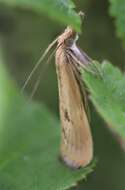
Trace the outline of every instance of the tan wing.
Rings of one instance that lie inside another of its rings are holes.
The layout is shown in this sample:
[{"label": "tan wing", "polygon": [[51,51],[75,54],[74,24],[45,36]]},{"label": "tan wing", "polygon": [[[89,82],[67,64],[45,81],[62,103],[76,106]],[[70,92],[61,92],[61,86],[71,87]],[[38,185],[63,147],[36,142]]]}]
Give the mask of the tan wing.
[{"label": "tan wing", "polygon": [[67,59],[67,57],[65,51],[61,46],[57,51],[56,54],[56,67],[58,80],[60,109],[60,114],[62,130],[61,141],[61,157],[67,165],[73,168],[78,168],[82,166],[85,166],[90,163],[91,160],[93,156],[93,147],[92,138],[88,121],[85,111],[79,86],[76,79],[73,71],[71,65]]}]

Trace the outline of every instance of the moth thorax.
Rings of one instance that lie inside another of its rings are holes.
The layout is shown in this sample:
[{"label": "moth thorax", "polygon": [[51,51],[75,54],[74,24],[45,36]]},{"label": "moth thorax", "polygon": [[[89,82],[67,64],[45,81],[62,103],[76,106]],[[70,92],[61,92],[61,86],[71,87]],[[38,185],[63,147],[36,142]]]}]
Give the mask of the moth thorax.
[{"label": "moth thorax", "polygon": [[71,47],[77,40],[78,39],[78,35],[71,27],[67,27],[63,34],[60,35],[58,39],[58,44],[62,44],[67,47]]}]

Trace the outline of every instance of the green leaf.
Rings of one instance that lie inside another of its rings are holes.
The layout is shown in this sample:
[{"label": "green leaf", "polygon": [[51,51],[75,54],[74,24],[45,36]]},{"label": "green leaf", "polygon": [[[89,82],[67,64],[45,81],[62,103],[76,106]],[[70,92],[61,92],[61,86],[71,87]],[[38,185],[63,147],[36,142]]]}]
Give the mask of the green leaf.
[{"label": "green leaf", "polygon": [[13,82],[8,75],[3,64],[0,62],[0,190],[39,190],[43,189],[48,190],[63,190],[75,185],[77,181],[86,178],[86,175],[93,170],[94,163],[87,167],[79,170],[72,170],[67,167],[59,161],[58,157],[59,153],[60,133],[59,123],[55,117],[51,114],[49,112],[44,105],[37,104],[29,101],[22,96],[18,91]]},{"label": "green leaf", "polygon": [[75,4],[70,0],[0,0],[0,2],[1,2],[8,5],[16,7],[16,6],[20,7],[24,9],[26,8],[31,9],[31,10],[41,14],[42,13],[46,14],[45,15],[66,25],[70,25],[79,32],[80,32],[81,20],[77,13],[75,12],[74,7],[75,9]]},{"label": "green leaf", "polygon": [[125,41],[125,1],[123,0],[110,0],[110,11],[111,17],[112,15],[115,19],[115,22],[118,36]]},{"label": "green leaf", "polygon": [[96,63],[96,70],[101,74],[96,75],[92,73],[83,71],[83,78],[90,92],[90,97],[93,103],[97,109],[98,111],[107,123],[108,123],[112,130],[122,137],[125,141],[125,77],[118,68],[117,68],[112,65],[107,61],[104,61],[102,64]]}]

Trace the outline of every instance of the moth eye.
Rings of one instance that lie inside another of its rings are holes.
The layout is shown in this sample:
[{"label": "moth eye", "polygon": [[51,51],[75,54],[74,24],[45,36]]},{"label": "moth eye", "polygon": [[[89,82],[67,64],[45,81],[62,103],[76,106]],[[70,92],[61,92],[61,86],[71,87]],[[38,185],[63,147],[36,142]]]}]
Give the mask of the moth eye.
[{"label": "moth eye", "polygon": [[68,39],[66,39],[65,42],[66,46],[70,46],[69,47],[73,45],[74,41],[74,39],[72,38]]}]

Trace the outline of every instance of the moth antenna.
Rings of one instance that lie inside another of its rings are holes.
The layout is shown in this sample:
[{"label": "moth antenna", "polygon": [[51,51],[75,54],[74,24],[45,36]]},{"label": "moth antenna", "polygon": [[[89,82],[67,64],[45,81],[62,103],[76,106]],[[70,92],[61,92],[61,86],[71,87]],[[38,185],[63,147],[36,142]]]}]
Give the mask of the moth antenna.
[{"label": "moth antenna", "polygon": [[48,58],[46,64],[45,63],[43,70],[42,68],[42,73],[38,76],[37,81],[35,83],[34,87],[30,96],[30,101],[32,99],[36,92],[40,83],[41,79],[43,76],[43,74],[46,72],[44,72],[47,68],[51,60],[57,49],[58,48],[54,49],[53,51]]},{"label": "moth antenna", "polygon": [[38,77],[33,89],[33,90],[30,96],[30,100],[32,100],[32,99],[35,94],[35,93],[37,90],[40,83],[41,77],[41,75],[38,76],[40,77]]},{"label": "moth antenna", "polygon": [[34,67],[30,73],[24,84],[22,88],[22,93],[26,87],[28,83],[32,77],[34,73],[44,59],[51,49],[56,43],[58,39],[58,37],[51,43],[50,44],[39,59]]}]

